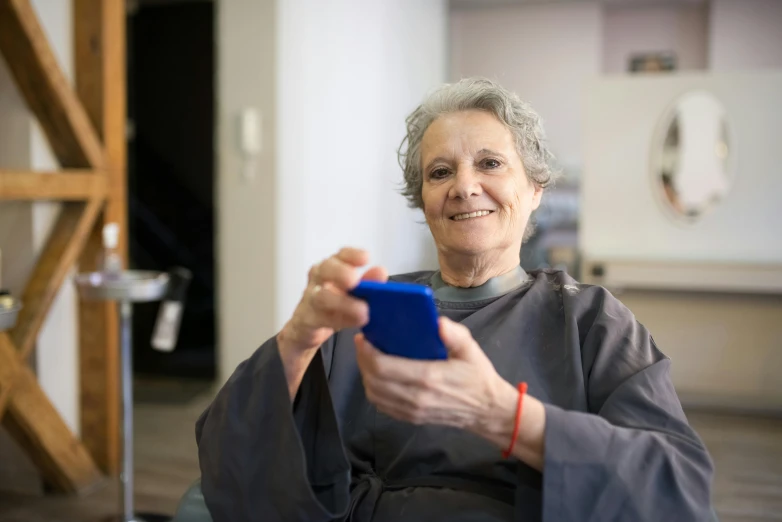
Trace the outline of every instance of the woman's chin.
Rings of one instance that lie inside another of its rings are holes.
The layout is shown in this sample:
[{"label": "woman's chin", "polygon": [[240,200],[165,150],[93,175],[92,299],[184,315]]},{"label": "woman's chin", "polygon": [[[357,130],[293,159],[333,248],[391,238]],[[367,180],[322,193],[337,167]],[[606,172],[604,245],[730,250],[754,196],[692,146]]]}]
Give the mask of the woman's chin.
[{"label": "woman's chin", "polygon": [[489,241],[482,239],[472,239],[468,240],[460,240],[449,242],[446,246],[445,250],[447,253],[462,256],[479,256],[491,250],[492,246]]}]

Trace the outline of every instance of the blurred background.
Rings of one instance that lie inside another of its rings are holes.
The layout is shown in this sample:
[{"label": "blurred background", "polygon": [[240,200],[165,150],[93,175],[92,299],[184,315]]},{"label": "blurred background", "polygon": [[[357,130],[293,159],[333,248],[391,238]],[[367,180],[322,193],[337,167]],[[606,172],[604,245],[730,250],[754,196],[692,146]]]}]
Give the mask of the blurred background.
[{"label": "blurred background", "polygon": [[[363,247],[392,273],[436,268],[436,255],[421,213],[408,209],[400,193],[401,172],[396,159],[406,115],[437,85],[473,75],[493,78],[531,104],[541,115],[562,176],[536,214],[537,232],[520,252],[524,269],[561,268],[584,282],[605,285],[651,330],[660,349],[672,358],[674,383],[691,420],[717,461],[714,503],[721,520],[782,521],[782,170],[777,142],[782,135],[782,0],[126,0],[126,36],[128,252],[132,267],[164,271],[179,265],[192,273],[175,350],[161,352],[150,345],[160,303],[136,305],[134,322],[137,500],[141,509],[172,513],[186,487],[199,476],[193,422],[235,367],[284,324],[298,301],[310,266],[345,245]],[[49,495],[30,458],[0,429],[0,520],[59,520],[66,511],[73,520],[88,520],[116,509],[113,485],[79,497]],[[74,434],[80,432],[77,293],[67,281],[59,292],[37,338],[32,365],[38,382]],[[20,295],[61,207],[59,203],[0,201],[0,287]],[[0,60],[0,169],[56,170],[57,162],[5,64]],[[74,12],[71,0],[31,0],[36,14],[68,81],[74,81]]]}]

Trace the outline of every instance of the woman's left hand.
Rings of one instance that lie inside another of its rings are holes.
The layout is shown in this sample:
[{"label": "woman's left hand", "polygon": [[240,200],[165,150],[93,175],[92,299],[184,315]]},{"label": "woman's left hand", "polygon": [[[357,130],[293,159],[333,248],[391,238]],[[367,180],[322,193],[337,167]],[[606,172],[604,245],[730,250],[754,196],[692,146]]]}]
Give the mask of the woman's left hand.
[{"label": "woman's left hand", "polygon": [[[441,316],[440,321],[440,336],[448,351],[448,359],[440,361],[421,361],[392,356],[380,352],[359,333],[355,338],[358,362],[367,398],[380,411],[396,419],[416,424],[438,424],[466,429],[493,442],[503,449],[509,445],[516,421],[518,391],[497,373],[491,362],[465,326]],[[533,397],[525,396],[521,426],[513,454],[534,468],[542,471],[544,450],[545,412],[542,403]]]},{"label": "woman's left hand", "polygon": [[379,410],[396,419],[417,424],[440,424],[462,428],[479,433],[500,419],[515,415],[517,392],[513,386],[499,376],[489,359],[471,335],[467,328],[446,318],[440,318],[440,335],[448,351],[448,359],[440,361],[421,361],[386,355],[375,348],[359,333],[356,337],[357,357],[367,397]]}]

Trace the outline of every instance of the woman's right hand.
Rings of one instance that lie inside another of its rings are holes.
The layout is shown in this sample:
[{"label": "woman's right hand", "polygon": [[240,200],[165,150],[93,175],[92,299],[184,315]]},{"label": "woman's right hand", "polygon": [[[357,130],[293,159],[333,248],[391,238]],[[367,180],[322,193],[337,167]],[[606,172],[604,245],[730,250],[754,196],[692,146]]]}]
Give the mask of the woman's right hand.
[{"label": "woman's right hand", "polygon": [[[365,250],[350,248],[343,248],[336,254],[313,266],[309,271],[307,287],[291,318],[278,335],[278,344],[289,379],[289,385],[295,385],[296,390],[303,372],[306,368],[299,368],[304,361],[300,361],[298,355],[311,354],[339,329],[364,326],[370,318],[367,303],[348,294],[361,280],[372,280],[384,282],[388,279],[387,271],[382,267],[372,267],[362,277],[357,270],[368,263],[369,255]],[[307,357],[307,366],[312,357]]]}]

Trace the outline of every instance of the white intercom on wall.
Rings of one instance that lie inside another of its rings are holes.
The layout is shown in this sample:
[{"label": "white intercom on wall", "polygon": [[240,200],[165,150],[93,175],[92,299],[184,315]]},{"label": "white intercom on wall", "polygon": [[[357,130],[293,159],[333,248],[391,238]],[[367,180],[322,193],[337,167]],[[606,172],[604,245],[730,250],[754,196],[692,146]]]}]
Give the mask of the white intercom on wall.
[{"label": "white intercom on wall", "polygon": [[252,180],[256,177],[257,163],[257,159],[260,155],[262,150],[262,124],[260,112],[255,107],[247,107],[242,109],[239,115],[239,138],[243,164],[242,171],[242,175],[245,180]]}]

